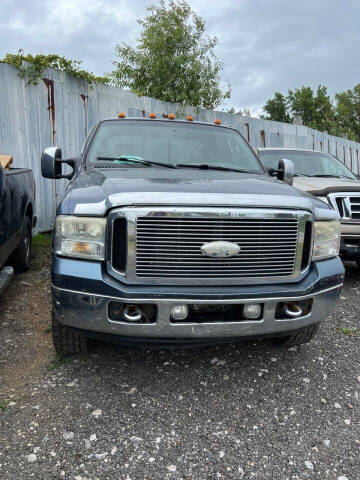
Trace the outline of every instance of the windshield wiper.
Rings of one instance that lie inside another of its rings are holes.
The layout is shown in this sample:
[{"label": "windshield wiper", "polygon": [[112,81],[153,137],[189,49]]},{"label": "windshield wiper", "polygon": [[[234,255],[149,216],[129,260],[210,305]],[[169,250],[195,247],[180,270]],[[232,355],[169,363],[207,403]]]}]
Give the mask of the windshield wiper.
[{"label": "windshield wiper", "polygon": [[205,164],[176,164],[176,167],[181,168],[194,168],[208,170],[214,170],[231,171],[243,173],[259,173],[258,171],[246,170],[237,169],[229,167]]},{"label": "windshield wiper", "polygon": [[311,176],[316,177],[333,178],[346,178],[350,179],[352,178],[343,175],[339,175],[323,174],[316,174]]},{"label": "windshield wiper", "polygon": [[120,163],[124,162],[125,163],[129,162],[137,164],[141,164],[143,165],[150,166],[154,165],[163,167],[172,168],[178,168],[174,165],[168,164],[169,163],[157,162],[143,159],[139,157],[128,155],[123,155],[119,157],[115,157],[99,156],[98,155],[97,160],[102,161],[112,161],[116,163]]},{"label": "windshield wiper", "polygon": [[302,174],[296,174],[293,176],[298,177],[302,176],[307,177],[311,177],[314,175]]}]

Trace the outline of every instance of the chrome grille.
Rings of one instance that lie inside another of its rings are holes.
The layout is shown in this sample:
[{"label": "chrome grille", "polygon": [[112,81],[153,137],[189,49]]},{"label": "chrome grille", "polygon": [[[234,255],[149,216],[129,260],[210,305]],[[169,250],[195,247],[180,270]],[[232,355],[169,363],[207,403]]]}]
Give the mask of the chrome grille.
[{"label": "chrome grille", "polygon": [[360,221],[360,195],[356,195],[355,193],[348,192],[350,193],[341,193],[333,194],[329,195],[330,202],[334,208],[338,210],[339,213],[342,220],[351,220]]},{"label": "chrome grille", "polygon": [[355,220],[360,220],[360,197],[358,196],[351,196],[350,198],[351,214],[351,218]]},{"label": "chrome grille", "polygon": [[[172,217],[168,215],[158,216],[137,216],[136,227],[136,261],[135,270],[137,279],[150,277],[199,279],[238,278],[287,277],[294,274],[298,240],[298,218],[284,215],[285,218],[272,218],[267,214],[262,218],[236,217],[176,216]],[[240,253],[232,257],[219,258],[207,257],[202,254],[200,249],[203,244],[218,240],[224,240],[236,243],[241,247]]]}]

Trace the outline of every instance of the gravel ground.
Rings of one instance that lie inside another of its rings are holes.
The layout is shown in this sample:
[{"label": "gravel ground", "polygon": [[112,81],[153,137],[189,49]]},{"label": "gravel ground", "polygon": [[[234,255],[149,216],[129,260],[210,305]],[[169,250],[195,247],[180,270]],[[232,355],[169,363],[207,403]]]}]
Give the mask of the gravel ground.
[{"label": "gravel ground", "polygon": [[347,267],[346,284],[336,313],[322,324],[321,331],[311,343],[301,347],[282,350],[267,343],[236,344],[210,348],[167,351],[117,348],[102,344],[86,356],[64,359],[54,357],[49,330],[50,306],[47,247],[38,247],[36,260],[31,272],[16,276],[0,299],[0,369],[0,476],[1,480],[50,479],[98,480],[112,479],[275,479],[320,479],[351,480],[360,479],[360,418],[359,414],[360,370],[359,313],[360,274],[351,263]]}]

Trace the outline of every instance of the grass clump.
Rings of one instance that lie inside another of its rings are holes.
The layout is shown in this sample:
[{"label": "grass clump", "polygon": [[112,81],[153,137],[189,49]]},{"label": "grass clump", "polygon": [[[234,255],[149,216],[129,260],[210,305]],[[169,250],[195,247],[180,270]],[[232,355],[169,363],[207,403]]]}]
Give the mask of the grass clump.
[{"label": "grass clump", "polygon": [[7,406],[10,402],[10,400],[4,400],[0,399],[0,410],[5,411],[7,407]]},{"label": "grass clump", "polygon": [[51,233],[40,233],[33,236],[33,252],[32,269],[36,270],[40,270],[44,268],[50,266],[51,258],[51,253],[52,237]]},{"label": "grass clump", "polygon": [[338,327],[337,329],[338,333],[345,334],[343,335],[350,336],[356,336],[357,333],[359,333],[359,328],[355,327]]},{"label": "grass clump", "polygon": [[33,238],[33,244],[34,248],[41,247],[51,247],[51,233],[37,233]]},{"label": "grass clump", "polygon": [[59,368],[63,365],[69,363],[73,360],[73,356],[64,355],[57,352],[53,360],[48,364],[47,368],[50,372]]}]

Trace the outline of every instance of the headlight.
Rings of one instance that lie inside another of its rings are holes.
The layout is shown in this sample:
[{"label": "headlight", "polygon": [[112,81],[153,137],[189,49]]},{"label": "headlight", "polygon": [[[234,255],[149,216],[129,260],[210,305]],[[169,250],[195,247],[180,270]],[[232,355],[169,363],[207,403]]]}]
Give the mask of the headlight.
[{"label": "headlight", "polygon": [[314,237],[313,254],[312,256],[313,260],[317,260],[332,257],[337,256],[339,252],[340,240],[340,221],[318,221],[314,223]]},{"label": "headlight", "polygon": [[105,235],[106,219],[102,218],[81,217],[71,216],[58,216],[56,219],[55,242],[55,253],[62,256],[75,257],[96,260],[104,260],[105,252]]}]

